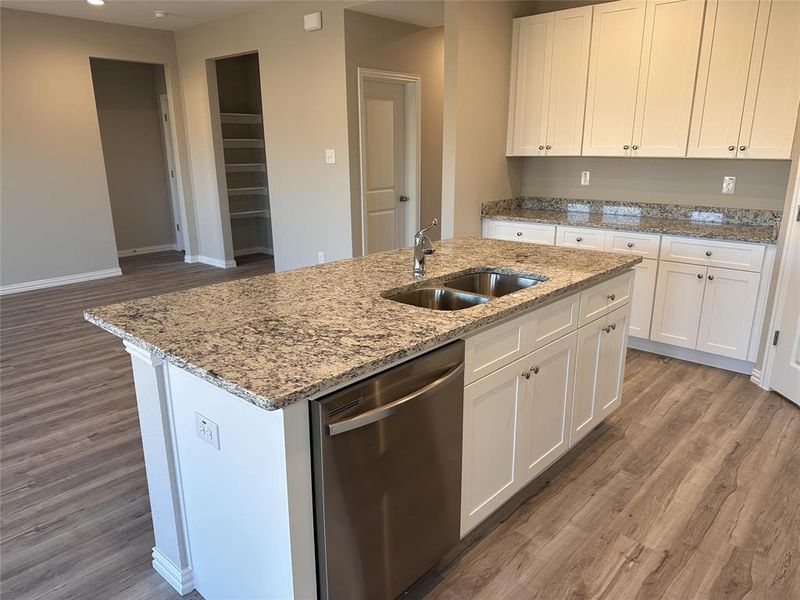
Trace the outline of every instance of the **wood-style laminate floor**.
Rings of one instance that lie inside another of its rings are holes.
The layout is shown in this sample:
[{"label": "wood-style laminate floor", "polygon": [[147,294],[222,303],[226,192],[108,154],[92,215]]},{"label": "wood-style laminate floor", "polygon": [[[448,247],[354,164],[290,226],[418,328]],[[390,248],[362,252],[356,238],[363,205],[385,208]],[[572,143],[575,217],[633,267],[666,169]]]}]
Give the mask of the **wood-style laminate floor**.
[{"label": "wood-style laminate floor", "polygon": [[[462,548],[418,583],[413,592],[433,598],[596,599],[707,598],[800,599],[800,409],[776,395],[759,390],[744,376],[639,352],[629,351],[623,407],[545,475],[539,490],[505,518],[480,527]],[[180,597],[149,566],[153,541],[129,358],[118,339],[82,321],[82,308],[271,271],[271,261],[255,261],[229,271],[182,263],[176,253],[122,259],[123,277],[5,297],[0,301],[2,336],[0,415],[0,501],[2,534],[0,584],[3,599],[145,599],[176,600]]]}]

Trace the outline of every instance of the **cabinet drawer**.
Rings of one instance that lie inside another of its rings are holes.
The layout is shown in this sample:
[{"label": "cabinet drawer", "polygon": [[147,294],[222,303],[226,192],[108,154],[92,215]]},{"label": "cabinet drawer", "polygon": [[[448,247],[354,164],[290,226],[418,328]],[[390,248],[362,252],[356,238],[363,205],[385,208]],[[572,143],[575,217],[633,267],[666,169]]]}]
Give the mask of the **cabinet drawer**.
[{"label": "cabinet drawer", "polygon": [[489,236],[498,239],[510,240],[550,245],[554,245],[555,241],[555,226],[551,225],[526,223],[507,221],[490,221],[489,229],[491,232]]},{"label": "cabinet drawer", "polygon": [[607,231],[605,234],[605,250],[609,251],[636,254],[648,258],[658,259],[660,240],[660,235],[634,233],[617,231]]},{"label": "cabinet drawer", "polygon": [[604,239],[605,235],[602,230],[585,228],[579,228],[563,227],[559,226],[557,229],[556,245],[599,250],[604,250]]},{"label": "cabinet drawer", "polygon": [[465,370],[464,381],[466,385],[479,379],[518,359],[528,352],[527,347],[527,333],[526,322],[531,318],[525,315],[502,324],[494,326],[465,340]]},{"label": "cabinet drawer", "polygon": [[752,271],[761,271],[765,250],[763,245],[733,242],[717,241],[664,236],[661,243],[660,258],[668,261],[721,267]]},{"label": "cabinet drawer", "polygon": [[629,302],[632,294],[634,278],[634,272],[629,272],[597,285],[581,293],[579,316],[579,326],[582,326]]},{"label": "cabinet drawer", "polygon": [[544,307],[535,310],[526,324],[528,328],[527,343],[527,351],[534,351],[555,340],[576,330],[578,326],[578,318],[580,302],[580,294],[575,294]]}]

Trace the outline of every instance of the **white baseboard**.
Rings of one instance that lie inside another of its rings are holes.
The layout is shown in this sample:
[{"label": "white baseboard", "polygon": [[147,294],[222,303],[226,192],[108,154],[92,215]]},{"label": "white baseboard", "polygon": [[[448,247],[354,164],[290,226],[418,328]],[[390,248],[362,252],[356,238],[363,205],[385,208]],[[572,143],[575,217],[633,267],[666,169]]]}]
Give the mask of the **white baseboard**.
[{"label": "white baseboard", "polygon": [[0,295],[9,295],[29,291],[83,282],[122,275],[121,269],[118,267],[115,268],[64,276],[12,284],[0,287]]},{"label": "white baseboard", "polygon": [[725,357],[654,341],[630,336],[628,342],[629,347],[635,349],[671,357],[739,373],[750,375],[754,369],[754,363],[742,360]]},{"label": "white baseboard", "polygon": [[234,268],[237,266],[235,260],[228,261],[200,255],[199,257],[199,262],[208,265],[223,269]]},{"label": "white baseboard", "polygon": [[272,256],[273,252],[272,248],[267,247],[263,246],[255,246],[257,247],[245,248],[239,249],[234,251],[234,257],[246,255],[259,254],[268,254]]},{"label": "white baseboard", "polygon": [[192,591],[195,587],[192,570],[188,567],[181,570],[171,561],[156,548],[154,547],[152,551],[152,566],[179,594],[184,595]]},{"label": "white baseboard", "polygon": [[196,263],[200,262],[200,256],[198,255],[193,255],[185,254],[184,258],[184,262],[187,263]]},{"label": "white baseboard", "polygon": [[145,247],[141,247],[122,250],[118,250],[117,255],[120,257],[124,257],[141,254],[146,254],[173,250],[177,250],[176,244],[165,244],[163,245],[158,245]]},{"label": "white baseboard", "polygon": [[753,368],[752,373],[750,381],[759,387],[768,391],[771,389],[768,386],[764,385],[763,378],[763,372],[759,369]]}]

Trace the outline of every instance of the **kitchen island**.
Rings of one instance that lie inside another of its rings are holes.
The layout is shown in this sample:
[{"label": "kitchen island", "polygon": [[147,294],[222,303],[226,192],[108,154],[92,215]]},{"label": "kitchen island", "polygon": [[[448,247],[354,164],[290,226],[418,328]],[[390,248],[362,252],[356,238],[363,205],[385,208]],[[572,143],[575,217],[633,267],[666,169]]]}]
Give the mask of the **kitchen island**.
[{"label": "kitchen island", "polygon": [[[411,276],[411,250],[407,249],[225,283],[85,311],[86,319],[122,338],[132,358],[155,535],[154,566],[181,594],[196,588],[207,598],[249,597],[316,598],[316,580],[308,402],[458,339],[472,339],[503,327],[512,327],[571,297],[573,344],[581,307],[581,325],[600,324],[610,332],[612,324],[604,321],[614,308],[602,285],[618,280],[630,291],[630,269],[642,259],[638,256],[519,244],[505,241],[467,238],[438,242],[423,280]],[[391,301],[387,296],[421,287],[433,287],[456,276],[487,269],[542,277],[536,285],[463,310],[436,311]],[[466,370],[468,389],[494,376]],[[481,520],[490,503],[483,502],[468,518]],[[584,422],[595,426],[600,412]]]}]

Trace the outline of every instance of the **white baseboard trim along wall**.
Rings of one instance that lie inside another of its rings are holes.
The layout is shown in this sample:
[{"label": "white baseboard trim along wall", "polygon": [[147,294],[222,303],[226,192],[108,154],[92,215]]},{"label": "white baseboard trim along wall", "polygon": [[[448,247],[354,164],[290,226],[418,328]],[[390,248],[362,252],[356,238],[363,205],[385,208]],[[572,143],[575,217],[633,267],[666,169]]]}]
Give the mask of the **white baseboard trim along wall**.
[{"label": "white baseboard trim along wall", "polygon": [[721,356],[704,352],[631,336],[628,342],[630,348],[641,350],[692,362],[749,375],[753,373],[754,363],[743,360]]},{"label": "white baseboard trim along wall", "polygon": [[89,281],[110,277],[121,276],[122,272],[120,267],[109,269],[51,278],[13,284],[0,287],[0,295],[9,295],[29,291],[65,285]]},{"label": "white baseboard trim along wall", "polygon": [[186,254],[184,257],[184,262],[189,263],[200,263],[219,268],[227,269],[228,268],[234,268],[237,266],[234,260],[227,261],[201,255],[192,255]]},{"label": "white baseboard trim along wall", "polygon": [[117,253],[118,257],[123,257],[141,254],[146,254],[167,251],[174,251],[178,249],[175,244],[163,244],[165,245],[160,245],[119,250]]},{"label": "white baseboard trim along wall", "polygon": [[272,248],[267,247],[263,246],[255,246],[257,247],[245,248],[241,248],[233,252],[235,257],[254,254],[268,254],[272,256],[273,252]]}]

